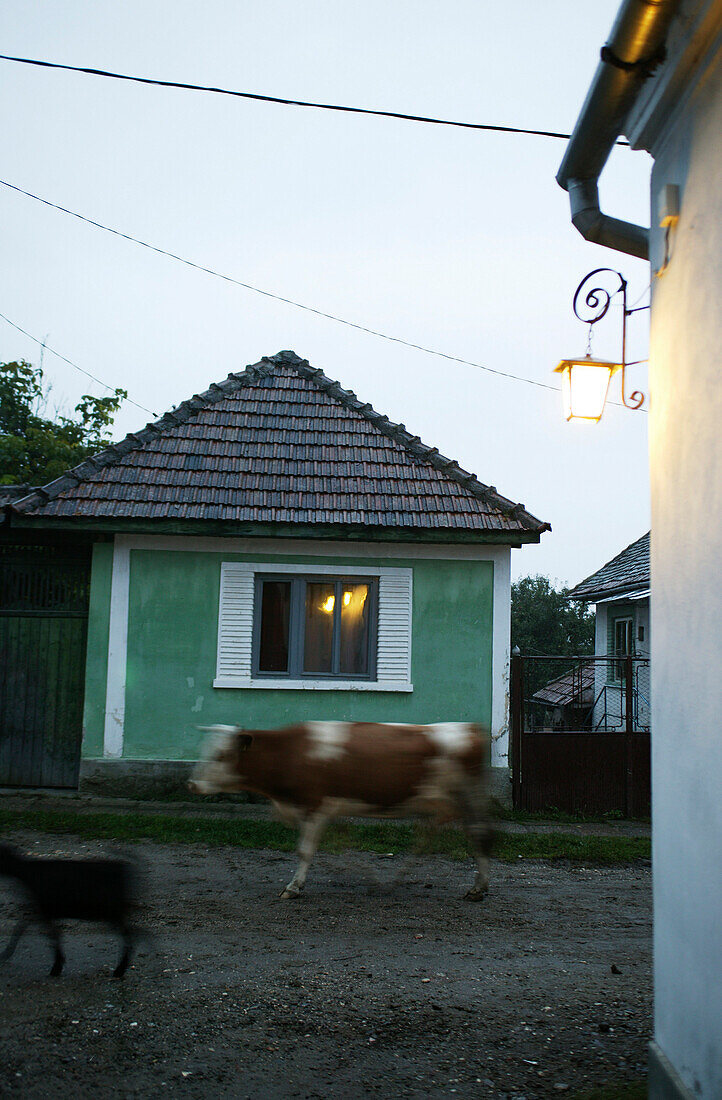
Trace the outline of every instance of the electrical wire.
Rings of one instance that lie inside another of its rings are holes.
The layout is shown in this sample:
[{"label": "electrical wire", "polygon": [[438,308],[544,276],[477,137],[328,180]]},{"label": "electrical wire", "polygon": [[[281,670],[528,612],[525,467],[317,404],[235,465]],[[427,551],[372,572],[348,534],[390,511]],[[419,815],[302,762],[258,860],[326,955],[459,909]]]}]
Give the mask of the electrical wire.
[{"label": "electrical wire", "polygon": [[[509,372],[502,371],[465,358],[456,356],[385,333],[257,287],[144,241],[52,202],[7,181],[0,179],[0,185],[75,218],[94,227],[143,247],[155,253],[177,261],[188,267],[260,295],[367,334],[448,361],[470,366],[496,376],[516,381],[555,392],[561,392],[560,387]],[[619,402],[611,401],[607,403],[621,407]],[[73,367],[77,365],[66,359]]]},{"label": "electrical wire", "polygon": [[194,262],[174,253],[117,230],[23,189],[0,178],[1,185],[104,231],[141,246],[158,254],[177,261],[189,267],[265,297],[272,299],[376,337],[405,346],[429,355],[476,368],[491,374],[549,390],[559,392],[559,387],[504,371],[420,345],[396,336],[392,336],[288,298],[257,287],[203,265]]},{"label": "electrical wire", "polygon": [[[476,130],[546,137],[567,140],[572,136],[568,133],[483,123],[465,122],[399,112],[309,101],[238,91],[219,87],[130,75],[96,68],[75,66],[42,60],[0,54],[0,59],[25,65],[66,71],[165,88],[204,92],[269,103],[396,119],[421,123]],[[618,140],[617,145],[628,146],[628,142]]]},{"label": "electrical wire", "polygon": [[[46,341],[35,337],[10,319],[5,314],[0,313],[0,319],[46,350],[101,386],[110,392],[115,393],[115,388],[110,386],[63,355],[48,345]],[[124,400],[157,419],[159,415],[127,396]]]}]

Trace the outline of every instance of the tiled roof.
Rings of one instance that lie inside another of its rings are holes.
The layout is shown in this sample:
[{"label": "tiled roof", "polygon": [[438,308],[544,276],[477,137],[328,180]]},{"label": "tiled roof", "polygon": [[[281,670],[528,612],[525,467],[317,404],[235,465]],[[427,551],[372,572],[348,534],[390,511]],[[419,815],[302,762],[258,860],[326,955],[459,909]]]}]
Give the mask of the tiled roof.
[{"label": "tiled roof", "polygon": [[0,485],[0,506],[1,506],[26,496],[32,491],[32,486],[25,484],[17,484],[13,485]]},{"label": "tiled roof", "polygon": [[547,683],[532,696],[534,700],[552,706],[563,706],[574,704],[578,706],[591,705],[594,701],[595,672],[593,661],[575,666],[571,670]]},{"label": "tiled roof", "polygon": [[581,582],[567,593],[568,598],[595,601],[615,595],[628,595],[648,589],[650,582],[650,534],[648,533],[629,546],[595,573]]},{"label": "tiled roof", "polygon": [[175,520],[317,525],[359,525],[363,527],[509,534],[513,540],[536,541],[549,526],[501,495],[399,425],[394,423],[288,350],[246,368],[168,412],[160,420],[89,459],[55,481],[11,504],[11,510],[27,516],[90,519]]}]

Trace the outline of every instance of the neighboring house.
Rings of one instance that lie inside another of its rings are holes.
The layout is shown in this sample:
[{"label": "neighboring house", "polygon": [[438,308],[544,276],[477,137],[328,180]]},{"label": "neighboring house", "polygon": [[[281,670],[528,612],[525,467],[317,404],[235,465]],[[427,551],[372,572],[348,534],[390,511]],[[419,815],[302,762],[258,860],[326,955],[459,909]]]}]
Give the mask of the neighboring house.
[{"label": "neighboring house", "polygon": [[582,662],[574,662],[573,667],[550,681],[533,694],[527,729],[542,729],[578,731],[590,728],[595,698],[595,662]]},{"label": "neighboring house", "polygon": [[417,723],[472,720],[492,728],[492,765],[506,768],[511,548],[538,541],[548,526],[297,357],[283,352],[236,373],[44,487],[6,504],[0,551],[5,563],[0,622],[10,689],[1,700],[0,783],[72,785],[77,781],[82,717],[82,777],[184,771],[171,763],[196,760],[203,735],[197,727],[220,723],[262,728],[307,719],[367,720]]},{"label": "neighboring house", "polygon": [[[657,3],[627,0],[622,5],[557,178],[569,190],[575,223],[590,240],[652,260],[649,435],[652,502],[651,586],[653,699],[654,1037],[650,1050],[649,1094],[655,1100],[720,1100],[722,1087],[722,738],[720,734],[720,670],[722,666],[722,509],[722,387],[720,380],[722,325],[722,8],[721,0],[661,0]],[[618,136],[655,157],[651,183],[652,228],[626,224],[599,211],[596,182]],[[611,262],[601,253],[594,265]]]},{"label": "neighboring house", "polygon": [[[591,724],[593,729],[620,730],[625,729],[625,673],[624,658],[629,655],[648,659],[650,654],[650,621],[649,608],[650,586],[649,545],[650,537],[647,533],[594,573],[568,592],[567,598],[595,603],[595,657],[609,657],[609,661],[595,661],[594,710]],[[650,665],[640,661],[634,665],[633,709],[635,729],[649,729],[651,724],[651,702]]]}]

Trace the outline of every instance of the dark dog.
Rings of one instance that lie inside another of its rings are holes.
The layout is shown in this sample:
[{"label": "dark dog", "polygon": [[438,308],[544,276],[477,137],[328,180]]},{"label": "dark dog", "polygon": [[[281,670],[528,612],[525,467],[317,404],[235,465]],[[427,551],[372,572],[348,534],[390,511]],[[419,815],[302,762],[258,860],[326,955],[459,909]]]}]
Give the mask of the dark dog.
[{"label": "dark dog", "polygon": [[15,951],[18,941],[34,917],[43,925],[49,936],[54,949],[54,962],[49,976],[56,977],[61,974],[65,958],[62,950],[58,920],[77,919],[106,923],[116,929],[122,938],[123,948],[121,957],[114,971],[114,977],[122,978],[128,966],[133,943],[133,932],[129,922],[136,868],[125,859],[97,859],[81,860],[25,857],[10,845],[0,843],[0,874],[18,880],[24,888],[33,910],[32,916],[21,917],[6,948],[0,955],[0,962],[9,959]]}]

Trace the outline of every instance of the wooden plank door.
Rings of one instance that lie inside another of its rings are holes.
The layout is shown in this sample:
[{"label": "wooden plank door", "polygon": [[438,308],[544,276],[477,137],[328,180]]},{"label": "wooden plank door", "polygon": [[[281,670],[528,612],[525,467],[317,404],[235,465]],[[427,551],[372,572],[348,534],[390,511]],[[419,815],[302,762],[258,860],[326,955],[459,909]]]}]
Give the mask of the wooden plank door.
[{"label": "wooden plank door", "polygon": [[0,786],[77,787],[81,747],[90,566],[88,550],[49,546],[0,547],[0,761]]}]

